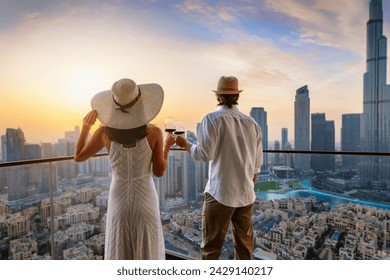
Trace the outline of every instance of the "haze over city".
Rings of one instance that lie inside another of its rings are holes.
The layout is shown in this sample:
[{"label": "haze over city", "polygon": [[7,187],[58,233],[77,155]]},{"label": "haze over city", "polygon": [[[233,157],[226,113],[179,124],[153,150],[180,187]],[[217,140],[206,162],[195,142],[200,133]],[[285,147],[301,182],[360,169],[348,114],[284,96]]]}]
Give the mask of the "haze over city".
[{"label": "haze over city", "polygon": [[[164,118],[171,116],[184,121],[186,129],[194,131],[196,125],[207,112],[217,109],[213,91],[221,74],[238,76],[243,91],[239,106],[242,111],[248,113],[252,107],[264,107],[268,114],[268,136],[270,141],[281,139],[281,128],[288,127],[290,141],[294,140],[294,98],[296,90],[306,84],[310,90],[311,112],[326,113],[327,120],[335,120],[336,143],[340,136],[341,115],[347,113],[362,113],[363,75],[365,71],[366,21],[368,14],[368,0],[347,0],[335,1],[317,0],[303,1],[295,0],[197,1],[193,0],[171,1],[98,1],[94,0],[78,1],[42,1],[0,0],[0,35],[4,44],[0,44],[0,97],[2,108],[0,112],[0,134],[4,134],[7,127],[22,128],[29,143],[53,142],[62,137],[65,131],[73,129],[75,125],[81,125],[82,119],[90,109],[90,99],[96,93],[110,88],[114,81],[123,77],[133,78],[139,84],[155,82],[161,84],[165,91],[165,102],[162,110],[154,122],[162,126]],[[390,34],[390,3],[383,1],[384,24],[384,35]]]}]

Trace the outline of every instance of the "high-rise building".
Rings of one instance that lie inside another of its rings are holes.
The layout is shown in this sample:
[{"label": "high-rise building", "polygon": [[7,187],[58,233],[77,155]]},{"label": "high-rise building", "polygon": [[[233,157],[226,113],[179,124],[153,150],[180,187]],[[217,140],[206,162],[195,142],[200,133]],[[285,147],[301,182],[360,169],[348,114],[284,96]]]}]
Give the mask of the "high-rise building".
[{"label": "high-rise building", "polygon": [[25,153],[25,137],[23,132],[20,128],[16,129],[11,128],[7,128],[6,131],[5,139],[6,155],[6,160],[9,161],[13,161],[24,160],[25,158],[24,151]]},{"label": "high-rise building", "polygon": [[69,139],[70,141],[77,142],[78,139],[80,135],[80,130],[79,126],[75,126],[75,127],[74,131],[67,131],[64,133],[65,137],[65,139]]},{"label": "high-rise building", "polygon": [[[309,91],[307,85],[306,85],[296,90],[294,109],[294,149],[297,150],[307,151],[310,150],[310,104]],[[295,154],[294,159],[294,169],[298,172],[306,171],[310,170],[310,155],[302,154]]]},{"label": "high-rise building", "polygon": [[[311,146],[311,150],[317,151],[321,151],[324,150],[325,144],[325,132],[326,126],[325,128],[326,123],[325,114],[323,113],[313,113],[311,116],[311,124],[312,130],[311,128],[312,135]],[[322,160],[323,159],[323,155],[313,155],[315,154],[311,155],[311,168],[316,171],[320,171],[326,169]]]},{"label": "high-rise building", "polygon": [[1,161],[7,161],[6,156],[6,137],[5,135],[1,135]]},{"label": "high-rise building", "polygon": [[26,144],[25,147],[25,158],[26,160],[33,159],[38,159],[42,158],[42,150],[40,145],[38,144]]},{"label": "high-rise building", "polygon": [[[291,150],[291,146],[288,140],[288,128],[282,128],[281,131],[281,149],[284,150]],[[291,167],[293,163],[291,158],[291,154],[283,154],[285,155],[280,155],[280,165],[290,166]]]},{"label": "high-rise building", "polygon": [[[279,153],[275,153],[274,156],[274,164],[276,165],[280,165],[281,163],[280,159],[280,155]],[[274,150],[280,150],[280,142],[277,140],[275,140],[274,143]]]},{"label": "high-rise building", "polygon": [[42,153],[42,158],[51,158],[55,156],[54,151],[54,147],[52,143],[41,143]]},{"label": "high-rise building", "polygon": [[288,128],[282,128],[281,131],[281,148],[282,150],[286,148],[285,147],[288,141]]},{"label": "high-rise building", "polygon": [[[311,148],[312,151],[335,151],[335,134],[334,121],[327,121],[324,113],[313,113],[311,116],[312,130],[311,128],[312,133]],[[311,155],[311,168],[315,171],[334,170],[335,166],[335,155]]]},{"label": "high-rise building", "polygon": [[176,151],[171,151],[168,156],[168,164],[167,168],[165,172],[165,176],[167,177],[167,181],[165,182],[164,189],[165,196],[173,197],[177,194],[179,187],[179,182],[181,187],[181,182],[178,181],[178,174],[177,169],[178,171],[179,162],[181,165],[181,163],[177,157],[178,152]]},{"label": "high-rise building", "polygon": [[[0,168],[0,193],[6,193],[7,187],[8,189],[7,182],[7,168]],[[1,201],[0,203],[1,205]],[[0,214],[1,216],[1,212]]]},{"label": "high-rise building", "polygon": [[[327,119],[325,126],[325,138],[326,142],[325,143],[325,151],[335,151],[335,124],[333,120],[328,121]],[[335,170],[335,155],[326,155],[325,158],[325,164],[326,170]]]},{"label": "high-rise building", "polygon": [[[183,197],[186,202],[189,202],[196,201],[197,197],[197,188],[196,171],[197,167],[196,163],[189,153],[184,153],[183,162],[183,170],[184,174],[183,179]],[[197,139],[194,132],[188,131],[187,132],[187,139],[192,143],[196,143]]]},{"label": "high-rise building", "polygon": [[[264,150],[268,150],[268,132],[267,117],[267,113],[263,107],[253,107],[250,112],[250,116],[254,119],[261,128],[262,132],[262,146]],[[262,171],[268,171],[268,154],[264,152],[263,157],[263,165],[261,168]]]},{"label": "high-rise building", "polygon": [[7,180],[8,200],[11,207],[19,208],[28,205],[34,204],[49,196],[50,186],[55,193],[57,190],[57,173],[55,169],[45,168],[41,165],[32,165],[30,166],[26,166],[22,168],[13,170],[12,172],[7,173],[6,180]]},{"label": "high-rise building", "polygon": [[[208,175],[209,163],[207,162],[197,161],[195,162],[196,166],[196,179],[197,193],[203,192],[207,183],[208,179]],[[194,143],[198,142],[197,141],[198,134],[201,123],[197,123],[196,129],[196,133],[195,138],[196,138],[196,142],[192,142]]]},{"label": "high-rise building", "polygon": [[[390,86],[386,84],[387,68],[387,39],[383,34],[383,19],[382,0],[371,0],[369,4],[369,19],[367,23],[367,46],[366,71],[363,77],[364,81],[363,96],[363,110],[361,126],[362,146],[362,151],[385,152],[390,152]],[[390,182],[390,159],[375,157],[366,157],[361,163],[360,170],[361,177],[365,180],[382,180]]]},{"label": "high-rise building", "polygon": [[[350,152],[356,151],[360,151],[360,136],[361,114],[342,114],[341,141],[341,151]],[[343,156],[342,161],[343,167],[348,168],[356,168],[358,163],[357,156]]]}]

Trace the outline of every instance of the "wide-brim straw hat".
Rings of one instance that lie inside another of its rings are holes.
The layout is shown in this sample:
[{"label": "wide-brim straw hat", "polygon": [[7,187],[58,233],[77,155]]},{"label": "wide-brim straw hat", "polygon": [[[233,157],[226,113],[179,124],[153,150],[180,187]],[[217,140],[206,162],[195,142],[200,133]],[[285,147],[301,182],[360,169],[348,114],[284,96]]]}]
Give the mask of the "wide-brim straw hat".
[{"label": "wide-brim straw hat", "polygon": [[91,100],[91,105],[92,109],[97,111],[99,121],[105,126],[118,129],[129,129],[142,126],[148,123],[156,117],[161,110],[164,98],[164,93],[162,87],[159,85],[154,83],[137,85],[133,80],[125,78],[117,81],[113,84],[111,90],[108,90],[97,93]]},{"label": "wide-brim straw hat", "polygon": [[217,90],[213,90],[215,93],[220,94],[238,94],[243,91],[241,90],[239,90],[238,87],[238,80],[236,77],[232,76],[221,76],[218,82]]}]

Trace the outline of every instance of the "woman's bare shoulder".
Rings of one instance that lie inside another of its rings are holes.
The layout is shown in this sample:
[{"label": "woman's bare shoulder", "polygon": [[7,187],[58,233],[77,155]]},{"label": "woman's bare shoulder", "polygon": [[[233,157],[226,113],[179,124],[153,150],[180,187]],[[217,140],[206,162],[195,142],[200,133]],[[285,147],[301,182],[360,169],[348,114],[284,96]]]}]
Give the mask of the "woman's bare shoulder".
[{"label": "woman's bare shoulder", "polygon": [[162,132],[160,128],[155,125],[151,124],[149,124],[148,127],[148,134],[158,135],[162,135]]}]

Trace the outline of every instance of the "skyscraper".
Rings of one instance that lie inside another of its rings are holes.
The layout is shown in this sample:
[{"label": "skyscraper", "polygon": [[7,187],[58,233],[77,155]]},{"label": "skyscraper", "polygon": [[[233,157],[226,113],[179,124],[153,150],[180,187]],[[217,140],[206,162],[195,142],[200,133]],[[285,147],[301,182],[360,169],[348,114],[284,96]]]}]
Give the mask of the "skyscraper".
[{"label": "skyscraper", "polygon": [[[335,124],[333,120],[327,120],[325,124],[325,141],[326,139],[325,146],[325,151],[335,151]],[[327,170],[334,170],[335,168],[335,155],[326,155],[324,160],[325,164]]]},{"label": "skyscraper", "polygon": [[[191,202],[196,200],[197,198],[197,189],[196,170],[198,166],[189,153],[184,153],[183,162],[183,189],[182,191],[184,200],[187,202]],[[192,143],[196,143],[197,139],[194,132],[188,131],[187,132],[187,139]]]},{"label": "skyscraper", "polygon": [[[341,151],[360,151],[360,126],[361,114],[342,114],[341,141]],[[353,168],[357,167],[357,157],[353,156],[343,156],[342,161],[343,166],[347,168]]]},{"label": "skyscraper", "polygon": [[[281,131],[281,149],[283,150],[287,150],[291,149],[291,147],[288,141],[288,128],[282,128]],[[290,159],[290,154],[283,154],[285,155],[280,155],[280,164],[282,165],[286,165],[290,167],[294,166],[293,165],[293,162],[291,158]]]},{"label": "skyscraper", "polygon": [[[302,150],[306,151],[310,150],[310,104],[309,91],[307,85],[306,85],[296,90],[294,109],[294,150]],[[308,171],[310,168],[310,155],[302,154],[295,154],[294,159],[294,168],[297,172],[304,171]]]},{"label": "skyscraper", "polygon": [[286,145],[288,141],[288,128],[282,128],[281,131],[281,148],[282,150],[285,149]]},{"label": "skyscraper", "polygon": [[[280,155],[279,153],[275,153],[274,158],[274,165],[280,165],[281,163],[280,159]],[[274,143],[274,150],[280,150],[280,142],[277,140],[275,140]]]},{"label": "skyscraper", "polygon": [[[22,168],[15,168],[11,171],[1,175],[0,183],[7,186],[8,197],[9,205],[13,207],[19,207],[36,203],[40,201],[43,198],[48,196],[50,184],[54,192],[57,190],[57,173],[56,169],[48,169],[38,165],[29,165]],[[25,144],[25,136],[21,128],[16,129],[10,128],[6,128],[6,134],[1,137],[1,143],[5,156],[5,161],[15,161],[29,159],[36,159],[41,158],[42,153],[40,145],[36,144]],[[51,185],[50,178],[52,178],[52,183]]]},{"label": "skyscraper", "polygon": [[5,143],[6,151],[6,160],[9,161],[13,161],[24,160],[25,158],[24,151],[25,153],[25,137],[23,132],[20,128],[16,129],[8,128],[6,130],[5,140],[6,144]]},{"label": "skyscraper", "polygon": [[[311,128],[312,133],[311,150],[316,151],[330,151],[335,150],[335,136],[334,121],[327,121],[324,113],[313,113],[311,116],[312,130]],[[334,170],[335,164],[335,159],[334,155],[311,155],[311,168],[316,171]]]},{"label": "skyscraper", "polygon": [[[383,34],[383,19],[382,0],[371,0],[369,4],[369,19],[367,23],[367,45],[366,72],[363,77],[364,82],[363,95],[363,110],[361,127],[362,143],[362,151],[385,152],[390,152],[390,86],[386,84],[387,68],[387,39]],[[377,157],[366,157],[361,164],[361,176],[366,180],[384,180],[390,183],[390,160]]]},{"label": "skyscraper", "polygon": [[[262,132],[262,146],[264,150],[268,150],[268,132],[267,117],[267,113],[263,107],[253,107],[250,112],[250,116],[258,123],[261,128]],[[268,169],[268,154],[264,152],[263,157],[263,164],[261,168],[262,171],[267,171]]]},{"label": "skyscraper", "polygon": [[[311,150],[317,151],[321,151],[324,150],[325,144],[325,127],[326,123],[325,114],[323,113],[313,113],[311,116],[311,131],[312,135],[311,146]],[[313,155],[315,154],[311,155],[311,168],[316,171],[321,171],[326,169],[322,161],[322,155]]]},{"label": "skyscraper", "polygon": [[2,155],[1,160],[3,161],[7,161],[6,154],[6,137],[5,135],[1,135],[1,157]]},{"label": "skyscraper", "polygon": [[42,158],[50,158],[55,156],[54,153],[54,147],[52,143],[41,143],[42,151]]},{"label": "skyscraper", "polygon": [[37,159],[42,158],[42,150],[40,145],[38,144],[26,144],[24,154],[25,152],[25,158],[26,160],[31,159]]}]

